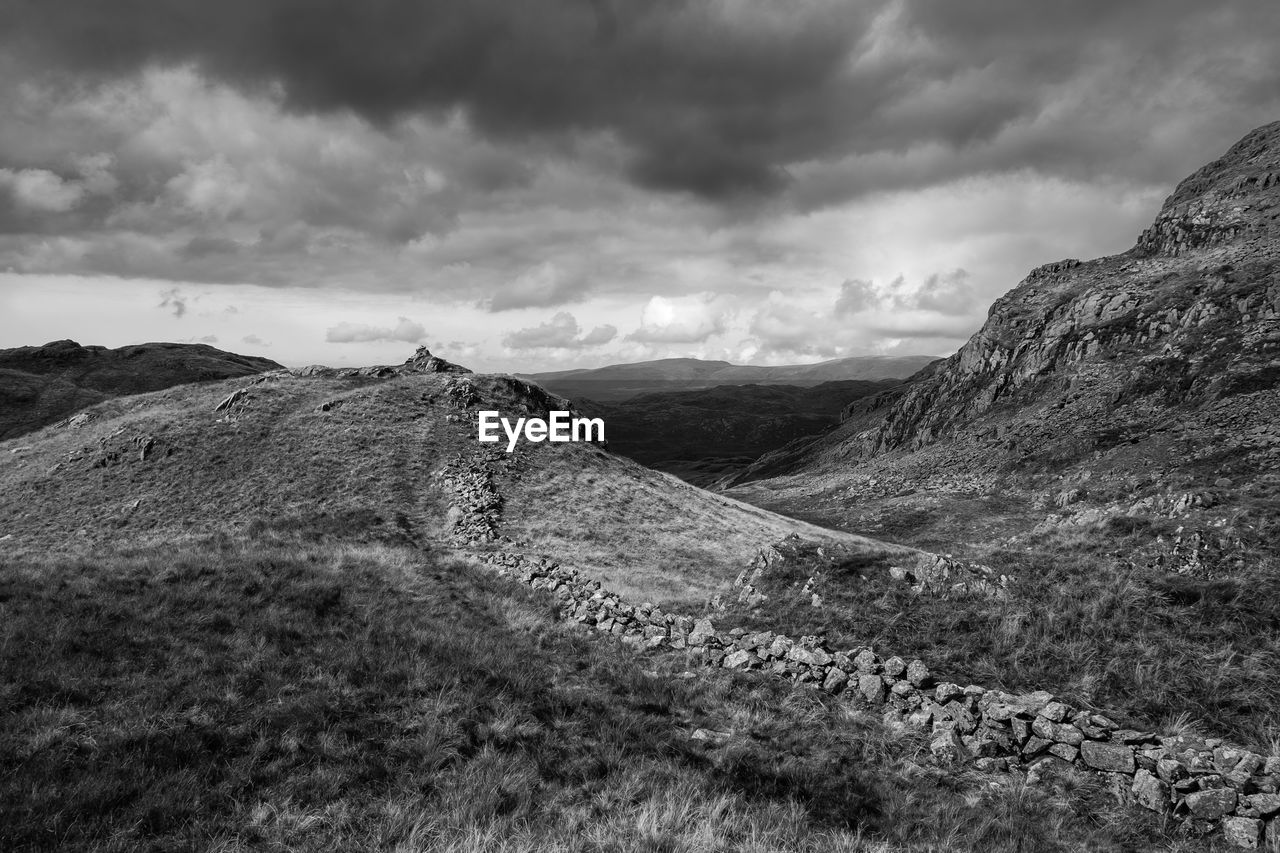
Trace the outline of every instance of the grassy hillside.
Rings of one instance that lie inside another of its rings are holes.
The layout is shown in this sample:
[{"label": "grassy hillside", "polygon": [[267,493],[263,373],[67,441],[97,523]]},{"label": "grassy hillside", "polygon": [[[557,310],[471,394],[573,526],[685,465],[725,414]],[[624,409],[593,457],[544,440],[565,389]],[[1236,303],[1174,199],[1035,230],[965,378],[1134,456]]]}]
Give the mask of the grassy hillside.
[{"label": "grassy hillside", "polygon": [[0,850],[17,851],[249,850],[544,851],[1094,851],[1207,849],[1166,836],[1154,818],[1117,811],[1100,783],[1067,769],[1039,784],[929,769],[921,736],[849,715],[828,698],[758,675],[696,671],[680,653],[642,655],[555,624],[550,600],[444,554],[403,547],[340,544],[319,527],[306,536],[222,537],[181,547],[92,549],[77,556],[10,553],[0,564]]},{"label": "grassy hillside", "polygon": [[[450,499],[436,474],[457,457],[489,468],[505,500],[503,532],[525,546],[546,551],[596,573],[628,594],[659,600],[676,593],[706,597],[727,586],[759,548],[790,533],[877,551],[901,551],[860,537],[827,531],[693,488],[589,444],[519,444],[513,454],[476,442],[476,410],[491,407],[513,418],[545,411],[554,402],[540,390],[508,377],[429,374],[384,379],[280,376],[249,384],[243,380],[177,388],[100,403],[88,424],[47,429],[0,447],[0,535],[13,534],[19,543],[57,546],[69,540],[165,543],[191,536],[238,530],[265,522],[305,527],[342,520],[352,537],[426,544],[449,538]],[[248,392],[220,412],[217,403],[241,388]]]}]

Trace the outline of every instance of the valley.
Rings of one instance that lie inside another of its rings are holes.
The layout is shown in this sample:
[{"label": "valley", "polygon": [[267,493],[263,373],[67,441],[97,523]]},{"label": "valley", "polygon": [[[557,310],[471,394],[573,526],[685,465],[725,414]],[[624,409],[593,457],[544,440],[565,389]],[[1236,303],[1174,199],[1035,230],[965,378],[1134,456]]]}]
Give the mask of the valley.
[{"label": "valley", "polygon": [[[228,376],[166,372],[159,387],[123,382],[71,418],[54,405],[0,446],[0,641],[3,654],[0,848],[11,849],[369,848],[461,850],[1178,850],[1274,849],[1280,838],[1280,122],[1260,128],[1180,184],[1127,253],[1041,265],[993,305],[983,328],[949,359],[891,366],[897,374],[829,379],[830,362],[805,371],[679,360],[658,380],[631,366],[528,378],[474,372],[420,349],[402,364],[355,369],[293,368],[231,356]],[[552,411],[605,418],[608,441],[479,443],[480,412],[546,420]],[[30,351],[100,353],[65,341]]]}]

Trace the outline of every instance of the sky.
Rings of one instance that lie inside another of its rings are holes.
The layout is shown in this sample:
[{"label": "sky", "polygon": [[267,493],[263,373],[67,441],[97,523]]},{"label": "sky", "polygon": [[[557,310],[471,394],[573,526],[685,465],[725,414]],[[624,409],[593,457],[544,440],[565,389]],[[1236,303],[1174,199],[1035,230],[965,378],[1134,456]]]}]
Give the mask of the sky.
[{"label": "sky", "polygon": [[158,340],[200,342],[293,365],[400,363],[419,345],[475,369],[525,372],[682,356],[761,364],[805,363],[852,355],[949,355],[983,324],[989,304],[1041,263],[1127,250],[1177,183],[1253,128],[1280,117],[1280,4],[1266,0],[965,0],[219,0],[58,0],[0,0],[0,348],[65,339],[110,346]]}]

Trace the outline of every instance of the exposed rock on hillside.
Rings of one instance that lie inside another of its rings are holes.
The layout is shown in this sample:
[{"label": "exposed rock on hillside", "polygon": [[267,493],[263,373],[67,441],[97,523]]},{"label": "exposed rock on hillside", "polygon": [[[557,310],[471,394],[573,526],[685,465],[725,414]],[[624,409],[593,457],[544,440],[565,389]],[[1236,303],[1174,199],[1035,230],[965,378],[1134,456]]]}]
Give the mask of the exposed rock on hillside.
[{"label": "exposed rock on hillside", "polygon": [[848,486],[851,499],[948,491],[964,480],[971,496],[1027,489],[1047,500],[1074,487],[1084,491],[1065,516],[1094,509],[1099,498],[1127,503],[1146,498],[1163,499],[1167,490],[1195,491],[1236,474],[1246,481],[1280,462],[1280,140],[1280,122],[1253,131],[1221,157],[1182,182],[1130,251],[1092,261],[1064,260],[1039,267],[993,305],[985,325],[956,354],[921,371],[904,391],[873,413],[863,407],[831,434],[780,456],[766,458],[735,482],[794,475],[769,487],[769,496]]},{"label": "exposed rock on hillside", "polygon": [[1280,381],[1280,147],[1279,122],[1253,132],[1222,157],[1183,182],[1165,204],[1155,222],[1128,253],[1088,262],[1064,261],[1040,267],[992,306],[987,323],[955,356],[932,366],[890,411],[881,426],[856,437],[860,456],[921,447],[982,425],[982,438],[999,448],[1003,463],[1056,452],[1070,458],[1148,433],[1152,415],[1274,389]]}]

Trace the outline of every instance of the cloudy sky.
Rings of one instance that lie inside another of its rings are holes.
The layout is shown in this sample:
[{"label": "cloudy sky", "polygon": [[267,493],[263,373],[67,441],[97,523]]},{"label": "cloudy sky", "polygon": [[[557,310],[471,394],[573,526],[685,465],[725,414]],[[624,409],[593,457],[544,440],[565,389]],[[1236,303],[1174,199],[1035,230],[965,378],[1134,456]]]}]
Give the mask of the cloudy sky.
[{"label": "cloudy sky", "polygon": [[293,365],[397,363],[418,343],[479,370],[548,369],[682,355],[776,364],[859,354],[949,354],[982,323],[988,304],[1038,264],[1066,257],[1092,257],[1128,249],[1175,183],[1254,127],[1280,118],[1280,6],[1272,0],[1043,0],[218,0],[0,0],[0,348],[64,338],[114,346],[149,340],[201,341]]}]

